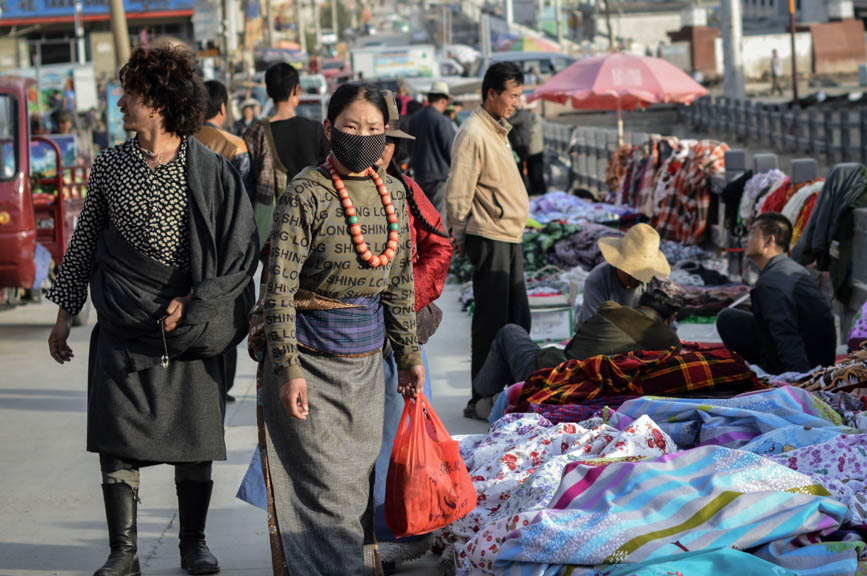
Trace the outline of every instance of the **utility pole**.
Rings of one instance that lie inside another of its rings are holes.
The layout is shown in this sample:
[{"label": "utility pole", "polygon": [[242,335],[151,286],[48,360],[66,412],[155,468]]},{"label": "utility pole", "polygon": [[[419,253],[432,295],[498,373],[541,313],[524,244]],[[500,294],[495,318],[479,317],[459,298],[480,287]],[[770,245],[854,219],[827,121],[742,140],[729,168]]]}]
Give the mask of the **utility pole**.
[{"label": "utility pole", "polygon": [[314,21],[315,38],[313,50],[313,54],[318,53],[321,44],[321,32],[320,15],[319,6],[317,0],[312,0],[312,4]]},{"label": "utility pole", "polygon": [[[272,47],[272,35],[273,25],[271,15],[271,11],[270,0],[262,0],[263,5],[264,3],[263,12],[264,40],[266,49]],[[297,4],[299,0],[295,0],[296,4]]]},{"label": "utility pole", "polygon": [[[489,65],[490,45],[490,35],[488,15],[483,9],[480,15],[480,44],[482,55],[482,65],[484,70],[487,70]],[[484,101],[485,96],[483,93],[482,100]]]},{"label": "utility pole", "polygon": [[110,18],[111,26],[115,47],[115,54],[116,66],[119,70],[129,60],[130,54],[130,44],[123,0],[110,0]]},{"label": "utility pole", "polygon": [[723,82],[724,94],[729,99],[743,100],[745,96],[745,86],[743,66],[741,0],[721,0],[724,61],[725,65]]},{"label": "utility pole", "polygon": [[557,43],[561,50],[563,49],[563,41],[562,18],[562,11],[561,0],[555,0],[555,19],[557,30]]},{"label": "utility pole", "polygon": [[611,0],[605,0],[605,16],[607,31],[609,46],[609,50],[614,50],[615,48],[614,32],[613,29],[611,15]]},{"label": "utility pole", "polygon": [[797,67],[796,39],[795,38],[796,31],[795,24],[795,0],[789,0],[790,31],[791,39],[792,63],[792,77],[793,99],[799,106],[798,78]]},{"label": "utility pole", "polygon": [[331,24],[332,32],[337,40],[339,40],[340,36],[338,17],[337,6],[337,0],[331,0]]},{"label": "utility pole", "polygon": [[447,25],[448,27],[447,18],[447,7],[444,1],[441,5],[441,49],[443,49],[447,43]]},{"label": "utility pole", "polygon": [[[298,37],[298,41],[301,51],[307,52],[306,31],[303,16],[303,9],[301,4],[301,0],[294,0],[296,26]],[[269,0],[265,0],[267,4]]]},{"label": "utility pole", "polygon": [[82,4],[81,0],[77,0],[75,3],[75,14],[74,21],[75,33],[77,41],[78,62],[81,66],[86,64],[85,42],[82,19]]},{"label": "utility pole", "polygon": [[505,14],[507,25],[509,29],[509,32],[511,32],[511,27],[514,21],[514,17],[513,2],[512,0],[505,0]]}]

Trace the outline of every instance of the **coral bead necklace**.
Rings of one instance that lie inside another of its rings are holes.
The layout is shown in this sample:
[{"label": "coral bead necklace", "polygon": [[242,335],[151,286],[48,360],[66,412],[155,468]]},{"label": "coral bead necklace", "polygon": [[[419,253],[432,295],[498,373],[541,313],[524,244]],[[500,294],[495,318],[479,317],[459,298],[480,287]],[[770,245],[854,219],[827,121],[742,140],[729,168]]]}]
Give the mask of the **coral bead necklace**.
[{"label": "coral bead necklace", "polygon": [[387,189],[382,180],[374,169],[369,167],[365,174],[373,179],[386,212],[389,231],[387,245],[383,253],[378,256],[372,253],[362,234],[356,210],[342,180],[334,167],[333,156],[329,155],[326,161],[326,167],[330,173],[332,181],[337,191],[343,207],[348,227],[355,249],[362,261],[373,267],[383,266],[393,259],[397,251],[399,238],[399,223],[396,212]]}]

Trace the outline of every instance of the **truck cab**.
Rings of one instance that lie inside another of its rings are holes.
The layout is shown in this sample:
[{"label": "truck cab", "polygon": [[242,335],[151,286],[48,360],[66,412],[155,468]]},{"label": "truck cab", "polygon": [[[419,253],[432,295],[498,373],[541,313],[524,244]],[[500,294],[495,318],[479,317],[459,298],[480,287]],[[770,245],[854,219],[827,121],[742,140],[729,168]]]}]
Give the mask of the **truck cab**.
[{"label": "truck cab", "polygon": [[[89,164],[67,154],[66,162],[60,146],[62,139],[31,135],[29,119],[29,94],[35,85],[34,80],[9,76],[0,76],[0,307],[9,307],[39,301],[42,283],[62,261],[84,203]],[[89,306],[74,321],[75,325],[86,322]]]}]

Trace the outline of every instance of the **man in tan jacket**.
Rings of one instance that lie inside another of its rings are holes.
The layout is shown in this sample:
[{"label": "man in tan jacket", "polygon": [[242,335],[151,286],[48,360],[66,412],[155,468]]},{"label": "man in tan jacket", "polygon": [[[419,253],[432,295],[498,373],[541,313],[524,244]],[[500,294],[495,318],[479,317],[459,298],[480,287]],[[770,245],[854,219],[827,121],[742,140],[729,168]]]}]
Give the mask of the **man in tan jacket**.
[{"label": "man in tan jacket", "polygon": [[[508,136],[511,127],[507,121],[517,108],[523,85],[523,75],[519,66],[511,62],[495,63],[487,70],[482,87],[483,103],[462,126],[453,145],[449,178],[446,184],[447,217],[456,250],[469,258],[474,267],[473,284],[475,307],[472,323],[472,358],[471,377],[475,378],[483,365],[496,334],[505,324],[516,324],[530,331],[531,318],[523,271],[522,234],[529,212],[529,201],[522,177],[518,170]],[[468,417],[476,417],[476,403],[479,397],[474,393],[463,413]]]}]

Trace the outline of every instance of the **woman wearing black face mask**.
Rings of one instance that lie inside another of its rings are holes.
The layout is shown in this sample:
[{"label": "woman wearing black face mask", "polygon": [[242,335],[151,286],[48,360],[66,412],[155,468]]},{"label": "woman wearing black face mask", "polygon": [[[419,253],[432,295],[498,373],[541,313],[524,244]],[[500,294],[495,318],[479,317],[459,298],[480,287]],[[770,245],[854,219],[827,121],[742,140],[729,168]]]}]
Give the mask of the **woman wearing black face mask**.
[{"label": "woman wearing black face mask", "polygon": [[379,564],[374,552],[373,469],[381,441],[384,402],[382,348],[387,338],[394,351],[399,371],[398,391],[413,398],[424,383],[425,374],[416,334],[410,236],[404,186],[381,169],[372,167],[383,153],[388,109],[381,93],[363,84],[341,85],[332,97],[324,125],[332,150],[324,166],[307,168],[294,178],[279,201],[271,243],[270,277],[265,298],[265,314],[267,345],[263,402],[274,503],[284,552],[292,574],[375,574]]}]

